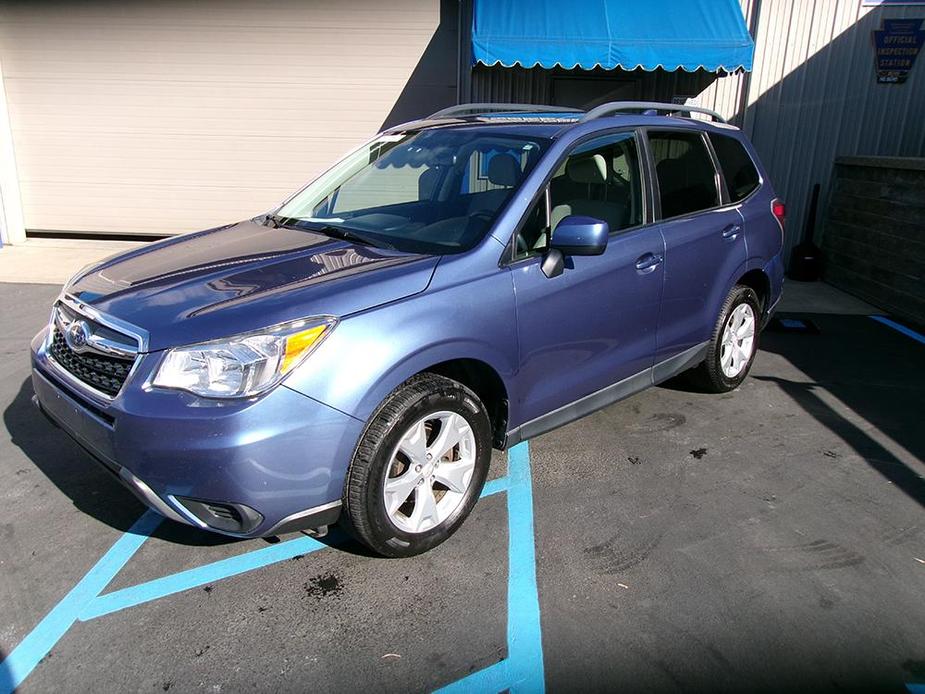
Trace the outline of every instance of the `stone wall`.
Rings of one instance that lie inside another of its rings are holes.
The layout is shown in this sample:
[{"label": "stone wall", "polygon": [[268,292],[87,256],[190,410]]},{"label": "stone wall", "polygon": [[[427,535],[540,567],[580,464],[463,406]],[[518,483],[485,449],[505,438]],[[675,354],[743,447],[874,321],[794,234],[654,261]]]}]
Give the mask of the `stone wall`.
[{"label": "stone wall", "polygon": [[824,277],[827,282],[913,323],[925,326],[925,158],[885,157],[855,157],[836,158],[832,191],[823,228]]}]

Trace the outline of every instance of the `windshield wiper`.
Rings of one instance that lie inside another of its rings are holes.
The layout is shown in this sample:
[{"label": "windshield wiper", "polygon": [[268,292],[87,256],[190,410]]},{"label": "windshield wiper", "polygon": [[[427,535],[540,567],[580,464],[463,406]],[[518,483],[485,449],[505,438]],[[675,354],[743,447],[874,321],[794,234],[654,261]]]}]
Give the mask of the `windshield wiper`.
[{"label": "windshield wiper", "polygon": [[379,248],[383,248],[395,251],[395,247],[379,238],[370,236],[350,228],[330,225],[326,225],[317,229],[309,227],[310,231],[317,231],[326,235],[337,237],[344,240],[353,241]]},{"label": "windshield wiper", "polygon": [[293,223],[297,221],[290,218],[280,216],[276,214],[266,214],[262,220],[261,224],[275,228],[288,228],[286,227],[296,228]]},{"label": "windshield wiper", "polygon": [[347,227],[324,224],[296,218],[285,217],[275,214],[267,214],[263,224],[277,228],[284,228],[308,231],[322,234],[327,236],[360,243],[378,248],[382,248],[390,250],[396,250],[394,246],[381,239]]}]

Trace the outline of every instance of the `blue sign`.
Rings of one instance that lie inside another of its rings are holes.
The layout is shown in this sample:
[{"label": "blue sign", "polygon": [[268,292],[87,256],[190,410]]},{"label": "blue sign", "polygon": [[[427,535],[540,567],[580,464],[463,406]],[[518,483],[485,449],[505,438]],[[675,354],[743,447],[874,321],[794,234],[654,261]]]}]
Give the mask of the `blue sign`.
[{"label": "blue sign", "polygon": [[919,51],[925,40],[925,32],[921,28],[923,19],[883,19],[881,30],[874,30],[872,34],[875,50],[876,60],[877,82],[899,84],[905,81]]}]

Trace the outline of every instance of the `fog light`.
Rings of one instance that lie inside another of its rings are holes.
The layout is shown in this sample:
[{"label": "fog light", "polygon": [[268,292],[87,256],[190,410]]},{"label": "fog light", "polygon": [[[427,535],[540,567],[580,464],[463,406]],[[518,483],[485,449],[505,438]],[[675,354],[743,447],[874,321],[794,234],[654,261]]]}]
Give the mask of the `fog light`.
[{"label": "fog light", "polygon": [[175,497],[176,501],[183,505],[190,513],[210,528],[225,532],[245,534],[258,527],[263,520],[263,516],[255,510],[242,504],[198,500],[180,497]]}]

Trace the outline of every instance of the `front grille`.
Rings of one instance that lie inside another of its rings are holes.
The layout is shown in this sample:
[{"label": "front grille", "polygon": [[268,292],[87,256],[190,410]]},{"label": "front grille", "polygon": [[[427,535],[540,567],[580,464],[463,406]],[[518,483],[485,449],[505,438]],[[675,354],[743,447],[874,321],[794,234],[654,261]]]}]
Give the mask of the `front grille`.
[{"label": "front grille", "polygon": [[124,383],[133,365],[134,360],[86,352],[78,354],[68,346],[59,328],[54,325],[52,342],[49,351],[53,359],[68,372],[82,382],[110,396],[116,396]]}]

